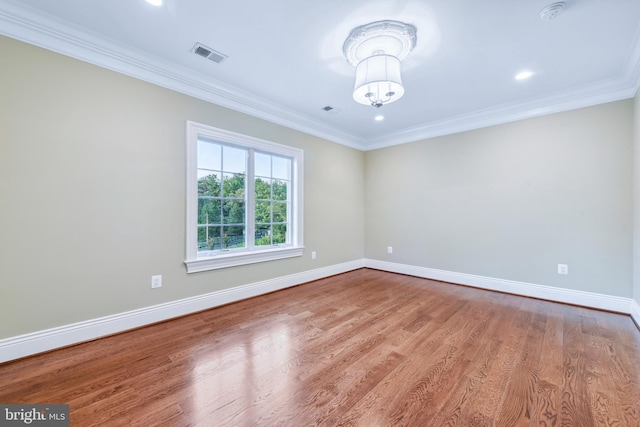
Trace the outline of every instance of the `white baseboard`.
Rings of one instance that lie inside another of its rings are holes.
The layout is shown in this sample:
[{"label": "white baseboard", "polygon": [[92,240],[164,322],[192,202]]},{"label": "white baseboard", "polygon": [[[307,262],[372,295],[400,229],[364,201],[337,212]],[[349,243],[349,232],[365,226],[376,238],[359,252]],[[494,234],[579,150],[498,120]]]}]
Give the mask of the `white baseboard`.
[{"label": "white baseboard", "polygon": [[365,267],[502,292],[564,303],[629,314],[640,328],[640,305],[632,299],[501,279],[487,277],[368,259],[361,259],[232,288],[90,320],[0,340],[0,363],[121,332],[157,322],[166,320],[248,298]]},{"label": "white baseboard", "polygon": [[349,262],[316,269],[201,295],[81,322],[0,340],[0,363],[113,334],[150,324],[267,293],[364,267],[364,259]]},{"label": "white baseboard", "polygon": [[[632,299],[547,286],[467,274],[416,266],[369,259],[365,259],[365,267],[393,272],[484,289],[552,301],[582,306],[627,314],[632,314]],[[637,311],[635,318],[640,320],[640,311]]]},{"label": "white baseboard", "polygon": [[635,323],[639,330],[640,330],[640,307],[639,303],[632,299],[631,304],[631,310],[630,314]]}]

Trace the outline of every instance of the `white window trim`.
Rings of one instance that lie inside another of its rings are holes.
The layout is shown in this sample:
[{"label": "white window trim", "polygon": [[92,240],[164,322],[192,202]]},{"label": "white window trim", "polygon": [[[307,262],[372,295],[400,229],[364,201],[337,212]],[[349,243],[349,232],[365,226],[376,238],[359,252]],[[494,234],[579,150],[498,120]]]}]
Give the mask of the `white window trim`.
[{"label": "white window trim", "polygon": [[[186,258],[185,263],[188,273],[192,273],[293,257],[302,256],[304,251],[303,238],[303,167],[304,163],[303,150],[296,148],[189,121],[186,122],[186,130],[187,153],[186,162]],[[232,251],[206,255],[200,254],[197,249],[197,211],[198,207],[197,178],[197,143],[198,137],[204,137],[269,153],[287,156],[292,158],[292,169],[291,238],[291,244],[280,247],[271,247],[260,250]]]}]

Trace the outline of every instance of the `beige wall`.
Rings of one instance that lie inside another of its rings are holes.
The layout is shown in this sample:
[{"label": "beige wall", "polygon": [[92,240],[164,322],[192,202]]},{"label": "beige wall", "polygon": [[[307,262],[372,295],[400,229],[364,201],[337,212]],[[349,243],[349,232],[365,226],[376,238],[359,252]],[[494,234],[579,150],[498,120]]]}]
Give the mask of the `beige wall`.
[{"label": "beige wall", "polygon": [[[368,258],[450,271],[624,297],[632,297],[632,140],[633,102],[626,100],[373,151],[366,153],[365,236],[365,254]],[[561,276],[556,273],[558,263],[569,264],[569,275]],[[387,246],[393,246],[393,255],[386,254]]]},{"label": "beige wall", "polygon": [[633,203],[634,205],[633,214],[633,298],[640,306],[640,93],[637,93],[634,99],[633,122],[633,169]]},{"label": "beige wall", "polygon": [[[364,153],[211,104],[16,41],[0,37],[0,201],[0,339],[363,258],[375,259],[459,272],[640,299],[640,279],[632,281],[632,145],[640,145],[640,101],[622,101]],[[183,264],[185,253],[185,120],[190,120],[305,149],[305,257],[188,275]],[[150,275],[163,274],[163,289],[150,290]],[[569,264],[569,276],[556,275],[557,263]],[[319,258],[312,262],[309,251],[316,250]],[[386,246],[394,247],[394,254],[386,254]]]},{"label": "beige wall", "polygon": [[[286,275],[363,258],[364,153],[354,150],[19,42],[0,37],[0,225],[0,339]],[[185,256],[185,123],[186,119],[305,149],[305,245],[307,249],[304,257],[187,275],[183,263]],[[163,274],[163,289],[150,290],[150,276]],[[312,262],[308,252],[316,250],[319,258]]]}]

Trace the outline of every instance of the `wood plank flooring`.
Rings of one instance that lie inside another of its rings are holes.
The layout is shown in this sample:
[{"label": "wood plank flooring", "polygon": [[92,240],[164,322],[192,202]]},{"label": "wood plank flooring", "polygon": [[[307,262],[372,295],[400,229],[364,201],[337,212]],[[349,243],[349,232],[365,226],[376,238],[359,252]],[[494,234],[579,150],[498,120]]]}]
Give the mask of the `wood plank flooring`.
[{"label": "wood plank flooring", "polygon": [[70,403],[72,426],[430,426],[640,426],[640,334],[630,317],[367,269],[363,269],[106,338],[0,365],[0,403]]}]

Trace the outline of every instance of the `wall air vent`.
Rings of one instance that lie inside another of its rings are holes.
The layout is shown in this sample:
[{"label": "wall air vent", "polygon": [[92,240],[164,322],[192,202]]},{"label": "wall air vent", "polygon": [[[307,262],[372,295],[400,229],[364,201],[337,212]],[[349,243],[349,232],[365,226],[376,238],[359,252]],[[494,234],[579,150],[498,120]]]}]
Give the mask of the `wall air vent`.
[{"label": "wall air vent", "polygon": [[219,64],[225,61],[228,57],[228,56],[216,51],[201,44],[197,42],[191,51],[196,54],[212,61]]}]

